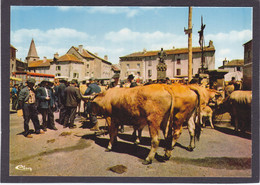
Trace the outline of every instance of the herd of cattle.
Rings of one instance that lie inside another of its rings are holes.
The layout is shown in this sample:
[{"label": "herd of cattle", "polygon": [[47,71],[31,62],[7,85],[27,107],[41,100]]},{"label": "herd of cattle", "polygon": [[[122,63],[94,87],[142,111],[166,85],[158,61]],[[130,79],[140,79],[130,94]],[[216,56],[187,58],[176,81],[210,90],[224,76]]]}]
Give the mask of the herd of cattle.
[{"label": "herd of cattle", "polygon": [[190,136],[190,144],[188,149],[193,150],[195,147],[195,139],[199,139],[202,125],[205,125],[205,119],[202,117],[208,117],[212,128],[214,128],[212,121],[212,115],[222,114],[226,112],[230,113],[231,117],[235,124],[235,130],[245,131],[246,129],[250,129],[251,119],[251,109],[252,91],[235,91],[225,96],[224,93],[212,89],[208,89],[195,84],[186,85],[178,84],[167,85],[165,84],[152,84],[145,86],[139,86],[132,88],[112,88],[106,91],[96,95],[92,102],[92,109],[93,113],[104,117],[108,123],[110,139],[106,152],[112,150],[112,146],[117,138],[118,128],[120,124],[131,125],[134,129],[134,131],[138,131],[138,136],[135,143],[137,144],[140,142],[142,129],[148,124],[151,141],[151,149],[143,164],[151,164],[159,144],[159,132],[162,131],[164,136],[166,145],[164,157],[164,160],[168,160],[171,156],[171,152],[182,132],[183,123],[187,123]]}]

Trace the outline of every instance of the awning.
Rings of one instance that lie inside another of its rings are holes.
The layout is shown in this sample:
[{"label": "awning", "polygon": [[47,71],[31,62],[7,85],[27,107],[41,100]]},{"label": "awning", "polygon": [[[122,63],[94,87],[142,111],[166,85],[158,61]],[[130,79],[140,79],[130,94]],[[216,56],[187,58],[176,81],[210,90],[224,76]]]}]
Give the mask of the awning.
[{"label": "awning", "polygon": [[22,79],[21,78],[11,77],[10,76],[10,80],[17,81],[22,81]]}]

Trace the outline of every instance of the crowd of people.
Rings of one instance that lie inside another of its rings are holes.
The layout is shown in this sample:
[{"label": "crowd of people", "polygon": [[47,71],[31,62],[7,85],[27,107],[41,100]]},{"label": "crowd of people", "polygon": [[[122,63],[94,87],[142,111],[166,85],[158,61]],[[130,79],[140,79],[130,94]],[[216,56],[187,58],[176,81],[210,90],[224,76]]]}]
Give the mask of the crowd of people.
[{"label": "crowd of people", "polygon": [[[55,79],[53,82],[48,79],[43,80],[40,84],[35,85],[36,81],[32,78],[29,78],[24,85],[15,84],[10,90],[10,94],[12,101],[12,109],[17,110],[22,109],[24,121],[24,136],[32,139],[32,135],[29,131],[29,121],[31,120],[34,126],[35,134],[42,134],[48,130],[46,129],[58,130],[54,123],[57,122],[65,127],[72,129],[77,127],[74,123],[77,113],[85,117],[89,119],[91,125],[95,125],[89,130],[95,131],[99,131],[98,120],[96,116],[92,114],[91,105],[91,101],[83,101],[83,96],[90,96],[94,94],[99,93],[102,91],[101,85],[94,78],[90,78],[88,82],[84,81],[79,84],[77,80],[74,79],[70,81],[63,79]],[[128,76],[127,81],[124,83],[120,82],[119,78],[119,74],[115,74],[108,85],[102,89],[107,90],[110,88],[117,88],[126,87],[130,88],[140,85],[133,79],[135,78],[132,74]],[[148,85],[154,83],[160,83],[171,84],[172,82],[168,77],[164,80],[160,80],[155,82],[151,80],[141,85]],[[85,102],[83,107],[84,113],[80,114],[81,101]],[[54,119],[54,112],[59,112],[59,119]],[[42,119],[41,124],[37,114],[41,114]],[[121,124],[119,131],[124,132],[124,128]]]},{"label": "crowd of people", "polygon": [[[92,95],[101,92],[101,86],[94,78],[90,78],[87,82],[83,81],[80,85],[76,79],[69,81],[62,79],[56,79],[53,81],[46,79],[42,80],[39,84],[35,85],[36,81],[32,78],[28,78],[24,85],[15,84],[10,90],[10,94],[12,102],[12,110],[22,110],[24,121],[24,136],[28,138],[33,138],[32,133],[29,128],[29,122],[32,121],[34,128],[34,134],[44,134],[48,129],[57,130],[55,124],[56,122],[60,124],[65,128],[67,127],[71,129],[76,128],[74,122],[78,112],[80,116],[81,102],[84,96]],[[106,90],[110,88],[125,87],[129,87],[129,88],[137,86],[137,82],[133,81],[134,77],[133,75],[129,75],[126,83],[120,83],[119,78],[119,74],[115,74],[112,78],[111,82],[104,89]],[[91,125],[95,125],[89,130],[95,131],[99,131],[98,121],[96,115],[93,115],[91,109],[91,101],[84,101],[84,105],[83,109],[85,113],[81,114],[89,118]],[[54,112],[59,112],[58,119],[54,119]],[[122,124],[121,128],[121,132],[125,132]],[[41,115],[42,121],[39,120],[39,113]]]}]

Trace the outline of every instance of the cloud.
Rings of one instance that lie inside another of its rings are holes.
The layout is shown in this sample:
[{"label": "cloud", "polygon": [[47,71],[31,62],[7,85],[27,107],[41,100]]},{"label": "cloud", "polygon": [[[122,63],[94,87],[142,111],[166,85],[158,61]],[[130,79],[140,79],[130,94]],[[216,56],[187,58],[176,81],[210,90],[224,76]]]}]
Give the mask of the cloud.
[{"label": "cloud", "polygon": [[250,30],[244,30],[240,31],[231,31],[227,33],[223,33],[211,34],[206,35],[207,38],[211,40],[214,40],[216,42],[235,42],[239,41],[250,40],[252,37],[252,31]]},{"label": "cloud", "polygon": [[226,33],[221,32],[216,34],[209,34],[205,36],[206,40],[212,40],[216,50],[215,56],[215,60],[216,68],[222,65],[222,61],[226,58],[228,60],[239,59],[243,59],[244,57],[244,49],[243,44],[247,42],[252,39],[252,31],[247,29],[248,30],[244,30],[238,31],[234,30]]},{"label": "cloud", "polygon": [[89,39],[89,35],[86,33],[78,31],[73,29],[67,28],[55,28],[57,29],[52,29],[45,31],[37,29],[20,29],[15,31],[11,31],[11,44],[15,46],[18,50],[17,54],[19,59],[20,58],[25,58],[27,55],[29,48],[32,37],[33,38],[35,42],[37,51],[40,58],[44,56],[51,58],[52,58],[54,53],[57,52],[65,54],[65,53],[71,46],[81,44],[83,39],[84,40],[85,40]]},{"label": "cloud", "polygon": [[[128,28],[124,28],[116,32],[110,32],[105,35],[105,39],[111,42],[116,43],[138,43],[137,45],[142,47],[146,47],[148,49],[154,46],[162,47],[163,46],[173,47],[173,45],[176,47],[180,47],[184,46],[184,39],[186,40],[187,36],[183,35],[178,35],[171,33],[165,33],[160,31],[150,32],[135,32]],[[158,49],[159,48],[154,48],[154,49]]]}]

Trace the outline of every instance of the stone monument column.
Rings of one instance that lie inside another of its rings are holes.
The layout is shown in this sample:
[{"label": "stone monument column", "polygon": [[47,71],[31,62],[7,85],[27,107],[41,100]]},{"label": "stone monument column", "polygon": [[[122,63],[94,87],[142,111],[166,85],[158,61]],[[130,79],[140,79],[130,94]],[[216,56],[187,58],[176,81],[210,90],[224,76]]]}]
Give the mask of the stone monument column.
[{"label": "stone monument column", "polygon": [[163,50],[163,48],[160,49],[162,50],[158,53],[159,61],[159,62],[157,66],[157,80],[165,80],[166,76],[167,65],[165,64],[164,60],[167,55],[166,54]]}]

